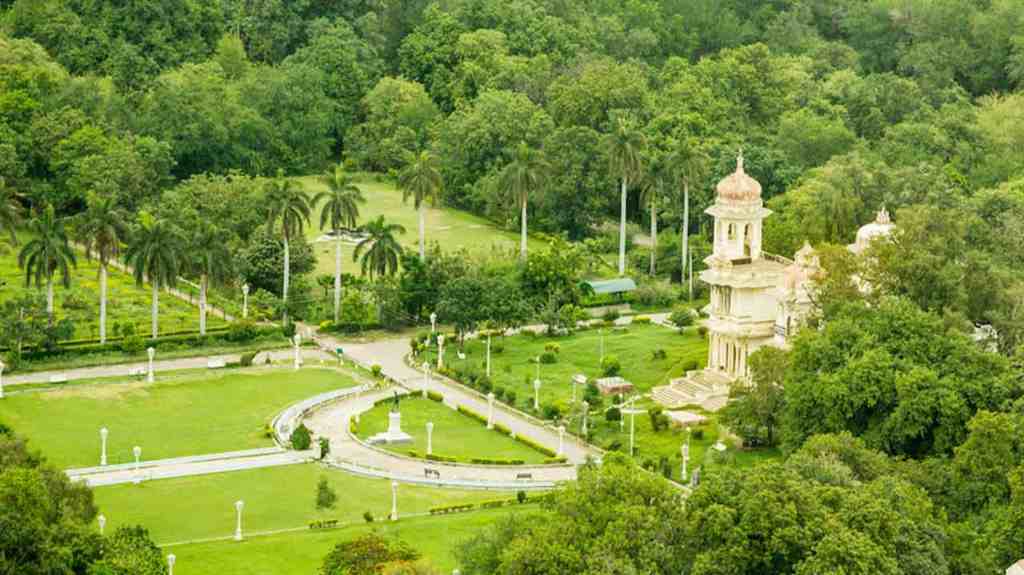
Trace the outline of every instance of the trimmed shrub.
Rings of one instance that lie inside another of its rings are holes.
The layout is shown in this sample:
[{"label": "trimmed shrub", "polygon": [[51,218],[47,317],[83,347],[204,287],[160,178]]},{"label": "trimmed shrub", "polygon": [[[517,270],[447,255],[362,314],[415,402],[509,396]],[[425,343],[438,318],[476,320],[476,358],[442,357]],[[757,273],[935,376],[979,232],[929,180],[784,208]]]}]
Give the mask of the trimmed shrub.
[{"label": "trimmed shrub", "polygon": [[554,352],[546,351],[539,356],[540,360],[540,363],[545,364],[553,364],[557,362],[557,356]]},{"label": "trimmed shrub", "polygon": [[662,406],[654,406],[648,409],[648,413],[651,423],[651,427],[655,432],[668,427],[670,421],[667,415],[664,414]]},{"label": "trimmed shrub", "polygon": [[505,402],[510,405],[514,405],[517,397],[516,391],[512,389],[506,390],[505,398]]},{"label": "trimmed shrub", "polygon": [[244,367],[248,367],[252,366],[254,358],[259,352],[259,350],[245,353],[240,356],[240,366]]},{"label": "trimmed shrub", "polygon": [[652,351],[652,360],[663,360],[667,358],[667,353],[664,349],[660,348]]},{"label": "trimmed shrub", "polygon": [[604,314],[602,319],[606,322],[613,322],[619,319],[621,315],[619,311],[615,309],[608,309]]},{"label": "trimmed shrub", "polygon": [[561,457],[554,457],[548,458],[544,460],[544,464],[564,464],[569,460],[563,456]]},{"label": "trimmed shrub", "polygon": [[687,327],[694,324],[694,316],[693,311],[688,307],[682,306],[675,309],[668,318],[671,323],[680,328]]},{"label": "trimmed shrub", "polygon": [[485,416],[481,415],[470,409],[464,406],[460,405],[456,407],[458,412],[468,416],[481,422],[486,424],[487,420]]},{"label": "trimmed shrub", "polygon": [[453,463],[457,462],[457,458],[453,457],[436,454],[426,454],[424,458],[431,461],[442,462]]},{"label": "trimmed shrub", "polygon": [[499,386],[494,388],[493,392],[494,392],[495,396],[499,401],[503,400],[506,390],[504,387]]},{"label": "trimmed shrub", "polygon": [[476,384],[478,389],[485,394],[490,393],[493,389],[493,384],[490,378],[484,375],[480,375],[477,379]]},{"label": "trimmed shrub", "polygon": [[693,371],[699,369],[699,364],[697,360],[691,359],[683,363],[683,369],[686,371]]},{"label": "trimmed shrub", "polygon": [[382,367],[378,364],[373,364],[371,367],[371,374],[376,378],[380,378],[382,373]]},{"label": "trimmed shrub", "polygon": [[374,522],[374,517],[371,511],[365,511],[363,514],[363,518],[366,523],[370,523]]},{"label": "trimmed shrub", "polygon": [[132,354],[140,352],[144,349],[145,344],[143,339],[137,335],[131,335],[124,337],[120,344],[120,349],[126,353],[132,353]]},{"label": "trimmed shrub", "polygon": [[697,440],[703,440],[705,435],[705,429],[698,427],[692,429],[691,435],[692,439]]},{"label": "trimmed shrub", "polygon": [[497,431],[506,435],[510,435],[511,431],[508,427],[504,425],[499,423],[494,423],[493,429]]},{"label": "trimmed shrub", "polygon": [[707,326],[703,325],[702,325],[698,327],[698,333],[701,337],[706,339],[707,338],[708,330]]},{"label": "trimmed shrub", "polygon": [[237,342],[246,342],[251,341],[259,335],[259,330],[255,323],[245,320],[237,321],[231,324],[225,337],[228,341]]},{"label": "trimmed shrub", "polygon": [[544,419],[549,419],[554,420],[560,417],[562,412],[560,407],[555,404],[543,404],[541,407],[541,411]]},{"label": "trimmed shrub", "polygon": [[622,415],[621,410],[617,407],[610,407],[605,413],[605,417],[606,421],[611,422],[616,422],[622,420]]},{"label": "trimmed shrub", "polygon": [[609,355],[604,357],[601,363],[602,372],[605,377],[610,377],[618,375],[621,370],[621,365],[616,356]]},{"label": "trimmed shrub", "polygon": [[557,457],[556,452],[525,437],[517,435],[515,439],[521,443],[534,449],[551,458]]},{"label": "trimmed shrub", "polygon": [[633,319],[632,323],[638,325],[647,325],[652,323],[651,317],[647,316],[637,316]]},{"label": "trimmed shrub", "polygon": [[471,503],[463,504],[437,507],[431,508],[429,512],[432,515],[436,515],[453,513],[469,511],[475,508],[477,504]]},{"label": "trimmed shrub", "polygon": [[519,490],[516,495],[516,499],[518,503],[522,504],[526,502],[528,498],[527,493],[523,490]]},{"label": "trimmed shrub", "polygon": [[560,344],[554,342],[550,342],[545,344],[545,351],[550,353],[556,354],[560,353]]},{"label": "trimmed shrub", "polygon": [[443,402],[443,396],[440,392],[432,391],[427,391],[427,398],[433,401],[438,402]]},{"label": "trimmed shrub", "polygon": [[293,449],[302,451],[310,448],[312,439],[309,429],[301,422],[298,427],[291,433],[290,442]]},{"label": "trimmed shrub", "polygon": [[469,461],[474,464],[493,465],[521,465],[525,464],[525,461],[521,459],[503,459],[481,458],[473,458]]}]

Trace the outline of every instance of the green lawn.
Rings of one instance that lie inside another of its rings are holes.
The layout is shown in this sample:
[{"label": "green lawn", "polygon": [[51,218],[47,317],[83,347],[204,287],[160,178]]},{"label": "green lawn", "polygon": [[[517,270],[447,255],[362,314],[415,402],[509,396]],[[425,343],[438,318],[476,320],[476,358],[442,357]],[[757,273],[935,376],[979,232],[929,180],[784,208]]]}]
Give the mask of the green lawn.
[{"label": "green lawn", "polygon": [[[55,290],[55,307],[58,318],[68,317],[74,320],[76,339],[98,338],[99,298],[98,265],[78,252],[78,265],[73,271],[72,284],[69,290],[58,285]],[[115,323],[133,323],[140,334],[149,335],[151,304],[151,293],[149,289],[137,287],[132,277],[110,267],[108,281],[108,336],[112,336]],[[198,331],[198,307],[168,294],[160,294],[160,332],[167,332],[189,330]],[[0,302],[13,298],[27,291],[45,295],[45,290],[25,287],[24,273],[17,264],[18,247],[13,248],[0,242]],[[225,321],[208,314],[208,327],[223,325]],[[22,232],[18,237],[22,245],[31,238]]]},{"label": "green lawn", "polygon": [[[398,445],[380,445],[386,449],[405,455],[412,449],[422,456],[426,451],[426,433],[425,426],[428,421],[434,424],[432,440],[433,454],[454,457],[467,462],[474,457],[494,459],[521,459],[528,463],[542,463],[547,456],[495,430],[488,430],[484,424],[439,402],[415,397],[401,401],[402,428],[413,437],[413,443]],[[358,435],[364,439],[387,429],[391,403],[384,403],[363,414],[358,427]]]},{"label": "green lawn", "polygon": [[[428,208],[426,214],[426,243],[438,242],[444,250],[449,251],[465,248],[473,252],[485,252],[494,248],[503,249],[518,249],[519,236],[515,233],[499,229],[489,220],[450,208]],[[361,175],[357,181],[367,201],[360,208],[361,213],[360,224],[382,215],[390,222],[402,224],[408,231],[398,239],[410,249],[418,249],[418,215],[412,205],[403,203],[402,192],[389,182],[374,181],[373,175]],[[318,259],[317,273],[333,273],[335,264],[335,247],[333,242],[314,243],[314,249]],[[358,269],[352,261],[352,245],[344,245],[343,250],[343,270],[352,271]],[[325,189],[313,175],[300,179],[307,190],[312,194]],[[315,215],[312,226],[307,229],[307,237],[311,241],[321,236],[323,232],[319,229],[319,214]],[[530,247],[537,247],[541,245],[538,240],[529,239]]]},{"label": "green lawn", "polygon": [[[313,464],[297,465],[145,482],[139,485],[127,484],[93,489],[97,504],[108,519],[108,527],[124,524],[140,524],[147,527],[158,544],[196,540],[232,535],[235,523],[234,501],[244,500],[244,529],[253,533],[307,526],[312,520],[337,519],[343,522],[363,522],[363,512],[369,511],[379,520],[384,520],[391,511],[391,488],[388,480],[364,478]],[[514,493],[460,490],[401,484],[398,490],[398,513],[426,513],[432,507],[513,497]],[[315,509],[316,486],[320,477],[326,477],[339,496],[335,509],[320,512]]]},{"label": "green lawn", "polygon": [[[686,364],[695,361],[703,367],[707,353],[707,342],[691,327],[683,335],[674,330],[654,325],[633,325],[623,329],[584,330],[565,337],[530,336],[522,335],[492,338],[492,379],[495,386],[515,390],[517,407],[532,409],[534,391],[531,383],[537,372],[537,364],[532,360],[544,351],[547,344],[557,344],[560,348],[556,364],[540,364],[540,404],[558,403],[567,406],[572,400],[572,376],[581,373],[592,379],[600,376],[600,354],[602,337],[605,356],[616,356],[621,364],[621,376],[633,383],[637,392],[649,392],[653,387],[667,384],[672,379],[682,375]],[[458,360],[456,345],[446,344],[445,365],[451,368],[471,368],[482,374],[486,353],[485,340],[469,340],[465,346],[466,360]],[[653,359],[652,353],[660,348],[666,351],[666,359]],[[582,398],[583,389],[577,389],[578,399]],[[495,353],[502,346],[504,351]]]},{"label": "green lawn", "polygon": [[165,549],[165,553],[174,553],[178,559],[174,570],[177,575],[311,575],[316,574],[324,558],[336,544],[373,530],[383,535],[396,537],[408,543],[423,554],[424,558],[446,575],[458,566],[452,553],[456,546],[507,514],[530,511],[537,508],[529,505],[522,508],[485,510],[446,516],[409,518],[398,521],[354,526],[328,531],[306,531],[255,538],[241,542],[225,541],[177,546]]},{"label": "green lawn", "polygon": [[62,468],[98,465],[100,450],[99,428],[109,428],[108,457],[110,464],[132,461],[132,446],[142,446],[144,460],[256,448],[273,445],[264,434],[264,426],[287,405],[325,391],[355,385],[351,377],[331,370],[309,368],[297,373],[289,369],[261,369],[243,371],[199,372],[173,377],[166,376],[151,385],[136,381],[75,386],[49,392],[13,395],[0,402],[0,419],[26,437],[56,465]]}]

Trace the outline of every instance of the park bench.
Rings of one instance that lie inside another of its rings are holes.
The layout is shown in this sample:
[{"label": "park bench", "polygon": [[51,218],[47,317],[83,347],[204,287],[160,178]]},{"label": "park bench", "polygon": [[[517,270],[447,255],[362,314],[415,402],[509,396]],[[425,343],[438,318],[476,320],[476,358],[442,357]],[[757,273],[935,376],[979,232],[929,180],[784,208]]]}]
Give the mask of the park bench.
[{"label": "park bench", "polygon": [[49,376],[49,383],[67,383],[68,379],[66,374],[57,374]]},{"label": "park bench", "polygon": [[227,365],[223,358],[210,358],[207,362],[208,369],[216,369],[223,368]]},{"label": "park bench", "polygon": [[517,473],[516,478],[516,480],[532,480],[532,473]]}]

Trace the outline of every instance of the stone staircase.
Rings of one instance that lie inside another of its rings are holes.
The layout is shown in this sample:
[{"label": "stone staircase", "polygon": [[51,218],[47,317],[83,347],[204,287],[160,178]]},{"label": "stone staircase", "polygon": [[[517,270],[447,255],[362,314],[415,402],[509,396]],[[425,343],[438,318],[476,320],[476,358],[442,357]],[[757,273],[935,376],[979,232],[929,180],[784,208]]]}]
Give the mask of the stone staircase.
[{"label": "stone staircase", "polygon": [[653,388],[651,397],[660,404],[669,409],[676,409],[686,406],[697,405],[710,412],[715,412],[722,408],[728,401],[728,394],[731,378],[724,373],[716,370],[705,369],[697,371],[689,371],[684,377],[672,380],[669,385]]}]

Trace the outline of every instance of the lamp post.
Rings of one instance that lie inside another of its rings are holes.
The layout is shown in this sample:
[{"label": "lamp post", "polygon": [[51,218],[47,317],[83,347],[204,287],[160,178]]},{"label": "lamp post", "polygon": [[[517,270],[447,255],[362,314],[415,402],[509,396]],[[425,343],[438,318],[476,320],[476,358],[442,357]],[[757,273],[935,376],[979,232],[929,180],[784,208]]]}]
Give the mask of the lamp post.
[{"label": "lamp post", "polygon": [[135,446],[133,449],[133,453],[135,461],[135,476],[133,482],[138,485],[141,481],[140,461],[142,450],[140,446]]},{"label": "lamp post", "polygon": [[391,483],[392,493],[392,508],[390,518],[393,521],[397,521],[398,517],[397,504],[397,498],[398,482],[393,479]]},{"label": "lamp post", "polygon": [[685,482],[687,477],[687,467],[689,456],[689,434],[688,436],[687,442],[683,444],[681,448],[682,464],[681,471],[680,482]]},{"label": "lamp post", "polygon": [[426,425],[427,438],[427,442],[426,455],[432,455],[432,433],[434,426],[433,422],[427,422]]},{"label": "lamp post", "polygon": [[599,328],[599,366],[603,366],[604,350],[604,330]]},{"label": "lamp post", "polygon": [[153,383],[155,379],[154,366],[155,349],[152,346],[147,349],[148,360],[147,383]]},{"label": "lamp post", "polygon": [[104,535],[105,527],[107,521],[105,516],[101,513],[97,518],[99,529],[100,535],[102,536]]},{"label": "lamp post", "polygon": [[487,396],[488,404],[487,429],[493,429],[494,425],[494,407],[495,395],[493,392],[489,392]]},{"label": "lamp post", "polygon": [[104,427],[99,430],[101,441],[101,451],[100,466],[107,466],[107,439],[109,432],[107,428]]},{"label": "lamp post", "polygon": [[[490,379],[491,373],[491,334],[489,331],[487,335],[486,350],[486,376]],[[0,397],[2,397],[2,393],[0,393]]]},{"label": "lamp post", "polygon": [[424,374],[424,383],[422,393],[424,398],[427,398],[428,389],[431,381],[430,376],[430,363],[424,360],[422,367]]},{"label": "lamp post", "polygon": [[250,287],[247,283],[242,285],[243,301],[243,319],[247,319],[248,315],[248,298],[250,291]]},{"label": "lamp post", "polygon": [[444,339],[445,339],[443,334],[439,334],[437,337],[438,348],[437,367],[439,371],[444,368],[444,347],[443,349]]},{"label": "lamp post", "polygon": [[4,396],[3,387],[3,372],[5,367],[6,367],[4,363],[0,360],[0,398],[1,400]]},{"label": "lamp post", "polygon": [[234,541],[242,541],[243,537],[242,532],[242,513],[244,506],[244,501],[240,500],[235,502],[236,518],[236,527],[234,535]]},{"label": "lamp post", "polygon": [[168,575],[173,575],[174,566],[176,561],[176,557],[174,554],[170,554],[167,556],[168,568]]},{"label": "lamp post", "polygon": [[582,403],[582,419],[581,434],[584,439],[588,436],[588,421],[589,403],[585,399]]},{"label": "lamp post", "polygon": [[431,332],[432,334],[436,332],[436,324],[437,316],[436,312],[432,312],[429,317],[430,317],[431,325]]},{"label": "lamp post", "polygon": [[558,448],[556,456],[558,457],[562,457],[564,453],[564,439],[565,427],[560,425],[557,429],[558,429],[558,435],[559,439]]},{"label": "lamp post", "polygon": [[534,409],[539,411],[539,391],[541,387],[541,380],[538,378],[534,380],[533,385],[535,394],[534,395]]},{"label": "lamp post", "polygon": [[301,342],[301,335],[298,333],[296,333],[293,338],[294,348],[294,369],[299,371],[301,364],[300,348]]}]

